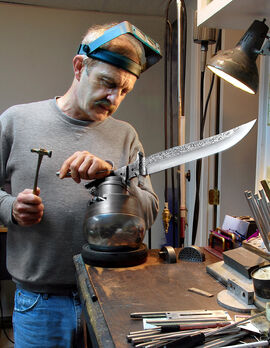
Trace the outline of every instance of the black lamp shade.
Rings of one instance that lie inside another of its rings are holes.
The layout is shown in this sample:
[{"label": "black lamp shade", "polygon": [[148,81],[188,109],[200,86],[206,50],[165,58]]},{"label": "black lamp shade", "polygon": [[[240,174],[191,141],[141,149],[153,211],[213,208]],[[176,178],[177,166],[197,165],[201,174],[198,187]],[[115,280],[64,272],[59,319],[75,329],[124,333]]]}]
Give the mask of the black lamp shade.
[{"label": "black lamp shade", "polygon": [[216,55],[212,57],[207,65],[208,68],[216,74],[225,80],[239,88],[240,88],[249,93],[253,94],[257,93],[259,80],[256,60],[269,28],[263,21],[261,22],[256,20],[253,23],[241,39],[234,49],[231,49],[223,51],[219,51]]},{"label": "black lamp shade", "polygon": [[257,66],[254,60],[250,59],[245,53],[238,48],[236,48],[231,50],[221,51],[216,55],[212,57],[207,66],[212,71],[219,76],[228,82],[241,89],[251,94],[255,94],[257,92],[259,79]]}]

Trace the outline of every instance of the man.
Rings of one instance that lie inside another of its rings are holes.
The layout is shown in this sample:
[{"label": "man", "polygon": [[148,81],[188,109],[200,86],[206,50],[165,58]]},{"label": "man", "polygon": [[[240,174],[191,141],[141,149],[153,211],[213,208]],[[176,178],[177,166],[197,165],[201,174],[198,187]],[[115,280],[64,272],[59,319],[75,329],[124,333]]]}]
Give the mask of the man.
[{"label": "man", "polygon": [[[7,267],[16,285],[15,302],[13,317],[15,348],[81,347],[79,339],[81,306],[78,298],[72,256],[79,253],[85,241],[82,233],[85,209],[90,196],[83,184],[75,185],[83,179],[88,180],[105,177],[109,174],[112,167],[121,167],[135,160],[138,152],[143,150],[135,129],[125,122],[116,120],[111,117],[125,97],[132,90],[141,71],[145,70],[160,58],[157,51],[151,52],[151,48],[128,30],[133,28],[127,21],[116,25],[109,25],[90,28],[83,41],[78,53],[73,59],[74,77],[71,87],[63,96],[54,99],[11,107],[0,116],[0,188],[9,184],[10,192],[0,190],[0,220],[8,227],[7,248]],[[139,183],[137,177],[131,181],[130,192],[137,196],[144,210],[146,227],[150,227],[156,217],[158,208],[158,200],[152,189],[150,181],[147,176],[144,181]],[[29,150],[33,148],[44,148],[52,151],[52,158],[45,157],[41,167],[37,194],[32,193],[37,157]],[[60,179],[55,174],[60,169]],[[69,171],[72,179],[66,178]]]}]

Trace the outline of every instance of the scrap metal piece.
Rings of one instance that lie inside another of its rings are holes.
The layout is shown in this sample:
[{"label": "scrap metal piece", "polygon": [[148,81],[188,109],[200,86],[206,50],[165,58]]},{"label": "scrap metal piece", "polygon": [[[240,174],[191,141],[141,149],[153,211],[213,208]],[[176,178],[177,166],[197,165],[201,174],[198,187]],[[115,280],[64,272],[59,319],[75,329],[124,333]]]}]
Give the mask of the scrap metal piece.
[{"label": "scrap metal piece", "polygon": [[193,292],[200,295],[208,297],[213,297],[214,295],[206,291],[196,288],[192,287],[193,288],[189,288],[188,291]]}]

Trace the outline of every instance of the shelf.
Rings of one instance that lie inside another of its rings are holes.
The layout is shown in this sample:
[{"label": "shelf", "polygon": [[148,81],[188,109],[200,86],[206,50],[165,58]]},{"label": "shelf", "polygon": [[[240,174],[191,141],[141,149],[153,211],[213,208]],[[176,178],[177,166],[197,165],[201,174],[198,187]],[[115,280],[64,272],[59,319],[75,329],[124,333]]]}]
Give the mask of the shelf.
[{"label": "shelf", "polygon": [[209,27],[216,28],[233,29],[237,29],[246,30],[251,24],[255,19],[262,20],[266,17],[266,24],[270,26],[270,0],[197,0],[197,8],[198,12],[197,15],[198,25],[202,24]]}]

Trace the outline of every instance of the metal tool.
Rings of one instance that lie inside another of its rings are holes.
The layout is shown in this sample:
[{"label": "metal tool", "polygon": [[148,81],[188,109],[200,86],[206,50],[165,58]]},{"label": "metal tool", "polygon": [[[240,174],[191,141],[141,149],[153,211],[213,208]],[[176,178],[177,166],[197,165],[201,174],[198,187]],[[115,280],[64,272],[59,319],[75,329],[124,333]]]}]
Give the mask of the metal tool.
[{"label": "metal tool", "polygon": [[126,181],[136,176],[137,177],[155,173],[195,160],[206,157],[225,150],[233,146],[241,140],[251,129],[257,120],[254,120],[240,126],[214,136],[179,146],[174,147],[151,155],[145,158],[140,152],[136,161],[124,167],[114,170],[114,174],[123,177]]},{"label": "metal tool", "polygon": [[245,283],[244,284],[240,282],[236,279],[232,278],[231,280],[229,277],[227,284],[227,290],[236,297],[239,301],[243,301],[244,303],[248,305],[252,305],[254,302],[254,290]]},{"label": "metal tool", "polygon": [[[234,145],[244,137],[254,124],[255,120],[241,126],[215,136],[188,144],[176,147],[145,157],[140,152],[136,161],[121,168],[115,170],[108,176],[103,179],[93,180],[84,186],[90,190],[91,198],[87,207],[84,224],[84,233],[89,246],[83,248],[82,256],[85,262],[91,264],[97,260],[98,255],[92,252],[92,249],[106,252],[109,259],[106,263],[112,267],[113,259],[116,251],[132,249],[138,249],[142,243],[145,235],[145,226],[144,215],[139,202],[134,195],[129,194],[129,181],[134,177],[138,177],[138,182],[144,176],[203,157],[222,151]],[[131,255],[129,255],[124,262],[131,260]],[[139,259],[134,252],[134,260]],[[114,253],[109,258],[109,252]],[[105,260],[104,256],[101,263]]]},{"label": "metal tool", "polygon": [[268,235],[268,233],[270,230],[270,223],[268,210],[264,204],[264,202],[262,198],[260,198],[258,194],[254,194],[254,197],[256,201],[260,214],[262,221],[266,230],[265,231]]},{"label": "metal tool", "polygon": [[222,327],[230,324],[229,320],[228,322],[219,322],[206,324],[202,323],[197,324],[197,323],[186,325],[162,325],[152,329],[147,329],[139,331],[134,332],[130,332],[126,337],[127,337],[128,342],[134,343],[138,343],[146,341],[152,339],[175,338],[189,334],[197,333],[199,329],[203,331],[201,332],[206,332],[213,328]]},{"label": "metal tool", "polygon": [[[137,160],[128,165],[115,170],[111,171],[112,175],[120,176],[124,178],[126,182],[130,179],[134,177],[144,176],[155,173],[201,158],[203,158],[228,149],[236,144],[243,138],[244,138],[254,125],[257,120],[253,120],[240,126],[216,135],[200,140],[179,146],[176,146],[160,152],[151,155],[145,158],[142,153],[138,153]],[[71,175],[69,171],[65,177],[70,177]],[[56,175],[61,174],[58,171]]]},{"label": "metal tool", "polygon": [[205,261],[205,255],[199,247],[195,246],[188,246],[190,247],[185,247],[182,249],[180,251],[178,255],[178,259],[183,261],[196,262],[201,262]]},{"label": "metal tool", "polygon": [[270,206],[268,201],[267,203],[267,200],[266,195],[264,190],[259,190],[259,194],[260,194],[263,207],[265,214],[270,216]]},{"label": "metal tool", "polygon": [[175,249],[171,246],[163,246],[159,252],[159,257],[166,261],[168,263],[175,263],[177,262]]},{"label": "metal tool", "polygon": [[266,195],[267,195],[269,202],[270,200],[270,189],[268,184],[266,180],[262,180],[261,183],[262,186],[264,190]]},{"label": "metal tool", "polygon": [[[95,263],[95,266],[110,267],[122,267],[127,264],[131,266],[130,261],[132,256],[132,265],[144,262],[147,256],[147,251],[143,249],[142,258],[139,252],[145,235],[145,228],[144,213],[139,202],[135,196],[129,193],[129,187],[130,179],[137,177],[140,185],[141,176],[145,176],[151,174],[226,150],[234,145],[238,142],[250,131],[256,121],[254,120],[245,124],[220,134],[211,137],[173,148],[145,157],[140,151],[137,158],[134,162],[113,171],[106,177],[102,179],[94,180],[86,184],[85,187],[90,190],[91,197],[87,207],[84,223],[84,233],[88,243],[83,246],[82,255],[84,260],[87,264],[91,264]],[[119,256],[122,252],[126,252],[125,257],[121,265],[119,265]],[[100,251],[104,253],[100,260]],[[132,255],[126,251],[132,251]]]},{"label": "metal tool", "polygon": [[[141,345],[140,347],[155,348],[161,347],[172,348],[191,348],[195,347],[214,348],[221,348],[221,347],[225,348],[228,344],[233,343],[242,339],[249,334],[245,331],[240,331],[235,334],[227,334],[227,331],[223,336],[219,338],[211,337],[204,341],[204,334],[200,333],[192,335],[187,335],[174,341],[167,338],[167,342],[164,340],[162,344],[160,344],[155,340],[153,344],[145,345],[146,346]],[[139,344],[134,347],[139,347]]]},{"label": "metal tool", "polygon": [[248,348],[263,347],[269,347],[269,342],[268,340],[265,340],[261,341],[247,343],[243,343],[230,346],[227,345],[226,348],[246,348],[250,347]]},{"label": "metal tool", "polygon": [[42,148],[38,149],[31,149],[31,152],[38,153],[38,159],[36,171],[34,183],[33,189],[33,193],[36,194],[37,194],[37,187],[39,171],[42,160],[44,155],[51,157],[52,155],[52,151],[48,151],[45,149]]},{"label": "metal tool", "polygon": [[[262,311],[262,312],[256,314],[248,318],[246,318],[238,322],[235,322],[229,325],[225,326],[221,328],[215,329],[212,331],[204,334],[200,333],[192,335],[187,335],[182,338],[174,339],[170,341],[166,345],[166,346],[171,347],[188,347],[190,348],[195,347],[204,343],[207,337],[210,337],[217,334],[224,333],[228,330],[238,326],[247,322],[260,316],[265,315],[266,311]],[[163,345],[156,344],[158,345],[153,345],[153,347],[160,347]]]},{"label": "metal tool", "polygon": [[[205,334],[213,331],[212,327],[219,327],[221,325],[209,326],[208,328],[200,329],[198,326],[197,329],[189,329],[182,331],[178,329],[172,330],[167,332],[167,329],[159,331],[153,332],[152,333],[148,330],[144,330],[145,334],[144,335],[142,331],[134,334],[130,333],[127,337],[127,340],[136,347],[149,347],[158,345],[159,347],[161,342],[168,343],[174,339],[201,333]],[[233,335],[238,333],[242,330],[239,328],[233,328],[226,331],[226,335]],[[182,348],[186,346],[181,345]],[[216,339],[214,335],[213,339]]]},{"label": "metal tool", "polygon": [[269,228],[268,230],[269,222],[269,215],[267,211],[264,211],[263,206],[263,202],[261,205],[261,201],[259,199],[258,195],[253,195],[251,191],[244,191],[245,195],[251,211],[255,220],[257,226],[265,246],[268,251],[270,251],[269,238],[268,239]]},{"label": "metal tool", "polygon": [[[101,170],[95,173],[97,174],[101,174],[107,172],[111,173],[112,175],[113,171],[114,170],[107,171],[109,170]],[[71,177],[71,173],[72,172],[68,171],[65,176],[66,177]],[[60,176],[60,171],[57,171],[56,174],[58,176]]]},{"label": "metal tool", "polygon": [[184,310],[182,311],[168,311],[146,312],[138,312],[130,313],[130,317],[134,319],[160,318],[165,318],[169,319],[176,318],[197,319],[207,318],[212,319],[224,320],[228,320],[228,316],[226,311],[220,310]]},{"label": "metal tool", "polygon": [[159,326],[160,325],[166,325],[164,324],[171,325],[187,325],[192,323],[205,324],[210,324],[218,322],[228,322],[228,320],[220,318],[199,318],[195,319],[192,318],[186,319],[182,317],[183,318],[177,318],[167,319],[161,320],[163,319],[147,319],[146,322],[148,324]]}]

